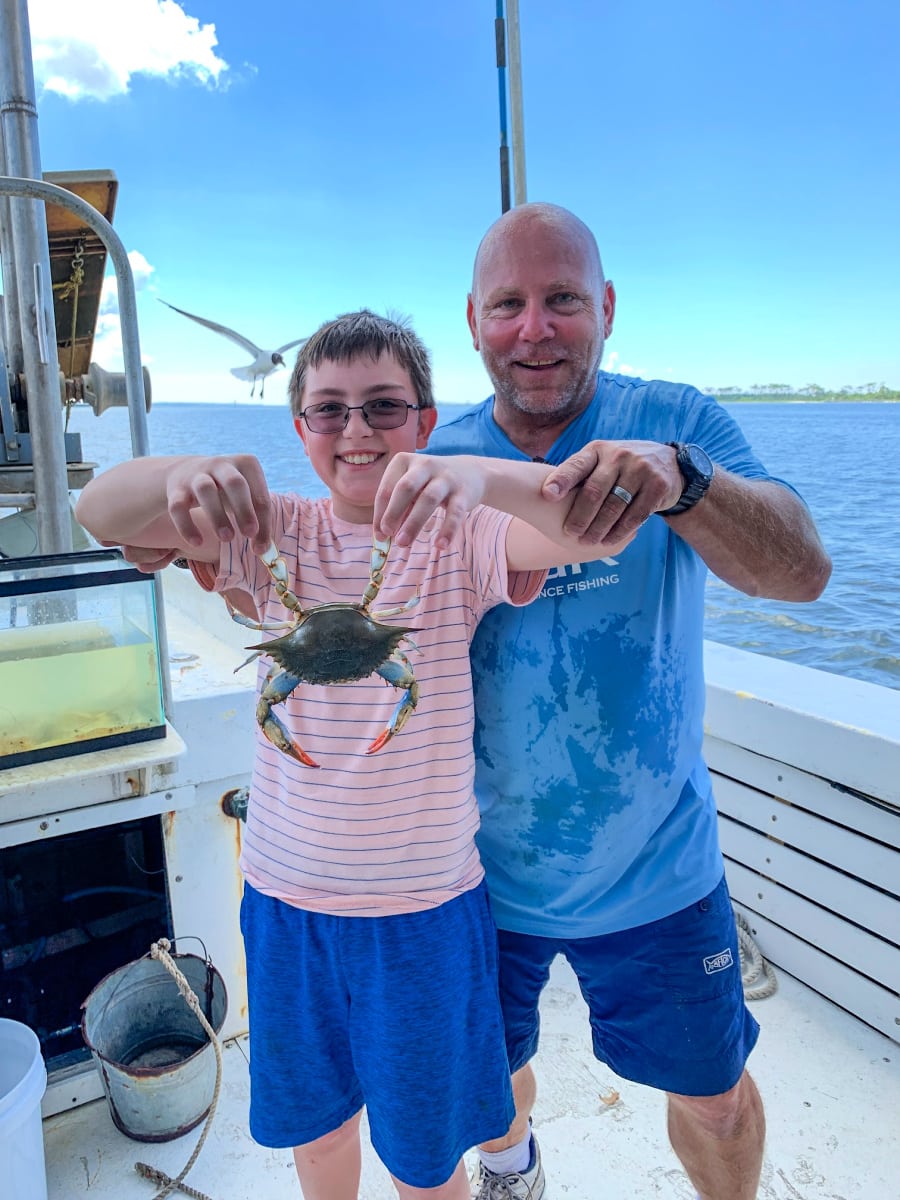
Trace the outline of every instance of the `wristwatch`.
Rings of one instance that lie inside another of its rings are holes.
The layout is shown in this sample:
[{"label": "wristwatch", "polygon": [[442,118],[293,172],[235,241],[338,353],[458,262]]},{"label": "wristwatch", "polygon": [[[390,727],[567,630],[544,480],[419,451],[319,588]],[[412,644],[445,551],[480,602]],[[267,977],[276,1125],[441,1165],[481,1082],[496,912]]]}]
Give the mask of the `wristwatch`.
[{"label": "wristwatch", "polygon": [[677,442],[668,442],[676,451],[676,461],[685,483],[681,496],[675,505],[659,513],[665,517],[677,515],[691,509],[706,493],[714,475],[714,465],[704,450],[699,445]]}]

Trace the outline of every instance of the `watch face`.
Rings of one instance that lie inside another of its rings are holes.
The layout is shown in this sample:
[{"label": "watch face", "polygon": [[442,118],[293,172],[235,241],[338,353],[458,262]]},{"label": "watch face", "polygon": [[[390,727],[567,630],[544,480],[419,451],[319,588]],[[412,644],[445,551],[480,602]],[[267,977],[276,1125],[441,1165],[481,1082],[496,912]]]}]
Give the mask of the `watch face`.
[{"label": "watch face", "polygon": [[712,461],[703,449],[699,446],[695,444],[691,444],[685,447],[685,453],[689,460],[692,468],[699,475],[707,477],[711,477],[714,469]]}]

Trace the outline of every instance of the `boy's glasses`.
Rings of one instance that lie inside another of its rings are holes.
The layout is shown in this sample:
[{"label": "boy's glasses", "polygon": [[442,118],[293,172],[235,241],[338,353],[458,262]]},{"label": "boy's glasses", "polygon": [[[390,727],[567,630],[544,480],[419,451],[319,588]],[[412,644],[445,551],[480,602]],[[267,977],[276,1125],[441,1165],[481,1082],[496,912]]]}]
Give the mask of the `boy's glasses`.
[{"label": "boy's glasses", "polygon": [[364,419],[369,427],[375,429],[392,429],[401,427],[406,423],[409,411],[419,411],[420,406],[389,398],[378,398],[367,401],[360,406],[349,406],[340,402],[324,402],[306,407],[299,415],[305,419],[308,429],[313,432],[327,434],[340,432],[347,427],[351,411],[361,411]]}]

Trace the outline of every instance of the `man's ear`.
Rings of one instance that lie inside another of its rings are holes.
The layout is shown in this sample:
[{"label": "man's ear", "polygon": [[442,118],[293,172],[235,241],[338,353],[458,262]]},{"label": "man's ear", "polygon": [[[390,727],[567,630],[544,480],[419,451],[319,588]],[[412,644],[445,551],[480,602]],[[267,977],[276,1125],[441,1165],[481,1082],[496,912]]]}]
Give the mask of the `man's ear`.
[{"label": "man's ear", "polygon": [[603,305],[604,327],[604,339],[608,338],[612,333],[615,313],[616,297],[615,289],[611,281],[606,281],[604,291]]},{"label": "man's ear", "polygon": [[467,319],[472,336],[474,349],[480,352],[480,347],[477,329],[474,306],[473,295],[470,293],[467,298]]},{"label": "man's ear", "polygon": [[307,430],[302,417],[298,416],[293,418],[293,425],[304,446],[307,456],[309,452],[307,442]]},{"label": "man's ear", "polygon": [[427,408],[419,411],[418,416],[418,428],[417,433],[416,448],[420,450],[425,449],[437,422],[438,415],[436,408]]}]

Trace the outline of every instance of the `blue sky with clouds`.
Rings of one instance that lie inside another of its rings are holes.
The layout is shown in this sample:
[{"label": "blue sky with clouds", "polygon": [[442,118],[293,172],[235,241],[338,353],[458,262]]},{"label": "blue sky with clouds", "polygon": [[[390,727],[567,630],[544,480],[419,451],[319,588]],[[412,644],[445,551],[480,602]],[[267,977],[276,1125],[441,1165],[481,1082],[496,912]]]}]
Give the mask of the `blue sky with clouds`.
[{"label": "blue sky with clouds", "polygon": [[[142,352],[151,372],[155,400],[244,400],[249,390],[227,372],[248,360],[240,349],[161,306],[159,298],[237,329],[261,344],[274,346],[305,334],[336,313],[360,306],[408,313],[434,353],[438,403],[477,401],[489,390],[465,323],[465,299],[476,242],[499,212],[497,75],[491,0],[415,3],[406,0],[256,0],[30,0],[43,170],[114,169],[120,183],[115,226],[137,264]],[[620,301],[606,366],[708,386],[815,383],[836,388],[876,381],[900,388],[900,78],[896,66],[900,16],[897,0],[557,0],[520,0],[528,197],[566,204],[593,227]],[[115,302],[110,299],[96,358],[116,367]],[[266,400],[283,402],[286,374],[270,377]]]}]

